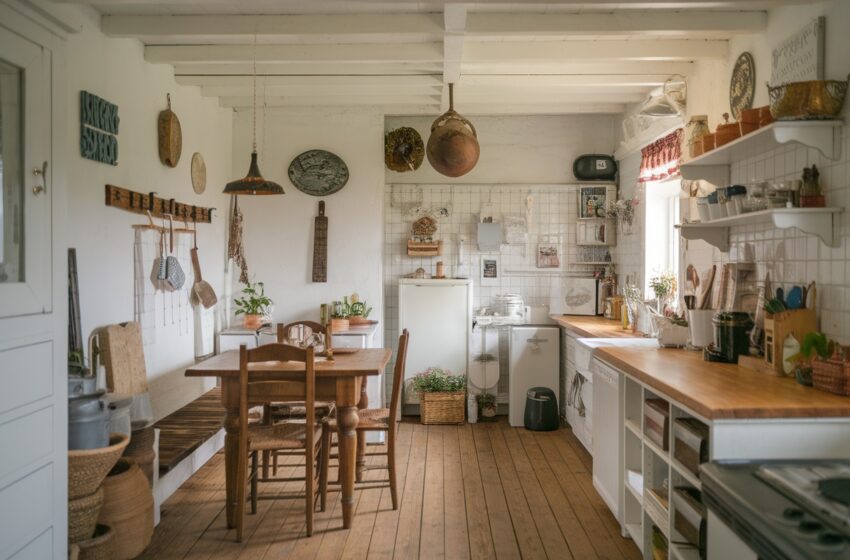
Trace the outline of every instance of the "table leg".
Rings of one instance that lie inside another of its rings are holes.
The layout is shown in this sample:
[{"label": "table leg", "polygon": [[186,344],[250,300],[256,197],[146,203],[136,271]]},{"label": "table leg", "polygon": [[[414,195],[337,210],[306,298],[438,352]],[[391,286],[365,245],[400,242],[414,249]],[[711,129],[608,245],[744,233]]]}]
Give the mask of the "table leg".
[{"label": "table leg", "polygon": [[[366,438],[364,433],[361,432],[357,434],[357,448],[356,471],[356,481],[360,483],[363,479],[363,474],[365,470],[366,460]],[[358,403],[358,409],[361,410],[368,408],[369,402],[367,391],[368,376],[362,376],[361,381],[361,386],[360,399]]]},{"label": "table leg", "polygon": [[[237,483],[236,479],[237,473],[239,437],[238,382],[234,384],[227,380],[222,386],[222,400],[225,407],[225,417],[224,421],[225,435],[224,447],[225,459],[226,518],[228,529],[236,527],[236,497]],[[227,398],[229,391],[234,391],[237,396],[236,407],[231,406],[234,401]]]},{"label": "table leg", "polygon": [[339,463],[341,487],[341,499],[343,515],[343,528],[347,529],[351,527],[353,515],[357,444],[357,433],[356,429],[359,422],[358,407],[360,379],[355,377],[341,378],[337,380],[337,402],[338,412],[337,421],[338,425]]}]

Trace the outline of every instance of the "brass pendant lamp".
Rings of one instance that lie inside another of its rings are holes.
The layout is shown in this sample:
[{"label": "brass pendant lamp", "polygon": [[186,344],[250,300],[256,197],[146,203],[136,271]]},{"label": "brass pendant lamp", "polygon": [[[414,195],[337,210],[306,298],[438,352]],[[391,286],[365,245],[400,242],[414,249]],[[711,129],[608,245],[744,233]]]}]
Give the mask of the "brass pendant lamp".
[{"label": "brass pendant lamp", "polygon": [[262,176],[258,166],[258,161],[256,135],[256,115],[257,111],[256,92],[256,80],[257,76],[256,67],[256,35],[254,44],[253,77],[253,140],[250,166],[247,174],[244,178],[231,182],[227,183],[223,192],[232,195],[281,195],[285,194],[284,190],[281,185],[266,179]]}]

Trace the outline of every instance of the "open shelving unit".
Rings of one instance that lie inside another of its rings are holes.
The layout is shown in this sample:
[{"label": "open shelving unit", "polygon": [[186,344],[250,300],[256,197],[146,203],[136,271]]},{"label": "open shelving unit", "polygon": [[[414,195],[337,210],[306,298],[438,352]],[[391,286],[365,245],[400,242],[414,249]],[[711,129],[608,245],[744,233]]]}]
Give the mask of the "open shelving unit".
[{"label": "open shelving unit", "polygon": [[705,222],[684,223],[675,226],[684,238],[689,240],[700,239],[705,241],[724,252],[729,251],[730,237],[730,227],[738,225],[750,225],[762,223],[770,223],[777,228],[787,228],[794,227],[804,232],[818,236],[827,246],[835,246],[836,242],[834,235],[836,218],[845,210],[843,208],[827,207],[825,208],[781,208],[771,209],[725,217]]},{"label": "open shelving unit", "polygon": [[[675,528],[676,509],[673,501],[673,489],[679,486],[690,486],[700,490],[699,478],[675,458],[675,440],[673,426],[676,419],[686,417],[693,419],[694,415],[630,377],[624,376],[624,416],[623,433],[624,455],[623,473],[624,489],[621,499],[625,532],[634,540],[646,560],[653,560],[652,539],[652,528],[657,527],[667,540],[670,560],[699,560],[699,550],[688,542]],[[645,434],[644,405],[647,398],[662,398],[668,401],[670,426],[666,450]],[[629,470],[641,472],[644,487],[636,490],[629,482]]]},{"label": "open shelving unit", "polygon": [[841,151],[840,130],[843,125],[842,120],[816,120],[814,121],[777,121],[754,131],[682,164],[680,170],[682,177],[688,180],[705,180],[713,184],[721,186],[728,184],[730,165],[771,150],[791,142],[814,148],[830,159],[839,159]]}]

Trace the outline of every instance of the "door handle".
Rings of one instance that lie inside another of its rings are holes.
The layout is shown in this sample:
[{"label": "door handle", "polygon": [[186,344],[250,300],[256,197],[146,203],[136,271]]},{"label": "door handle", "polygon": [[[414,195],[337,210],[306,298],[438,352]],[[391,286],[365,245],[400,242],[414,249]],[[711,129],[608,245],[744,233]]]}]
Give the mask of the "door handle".
[{"label": "door handle", "polygon": [[37,167],[33,168],[32,173],[34,177],[41,177],[42,181],[42,184],[33,186],[32,189],[33,194],[37,196],[45,192],[46,176],[48,166],[48,162],[45,160],[41,168]]}]

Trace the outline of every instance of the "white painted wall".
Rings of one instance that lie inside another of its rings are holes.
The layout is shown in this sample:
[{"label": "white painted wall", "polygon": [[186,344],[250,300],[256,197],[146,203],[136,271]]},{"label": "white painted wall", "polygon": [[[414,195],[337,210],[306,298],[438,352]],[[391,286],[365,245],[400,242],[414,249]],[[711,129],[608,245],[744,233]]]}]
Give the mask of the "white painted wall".
[{"label": "white painted wall", "polygon": [[[619,120],[613,115],[591,115],[519,116],[475,116],[470,118],[476,128],[481,151],[479,162],[473,170],[460,178],[450,178],[436,172],[427,161],[427,157],[419,169],[413,172],[400,173],[386,169],[386,182],[396,184],[404,183],[423,184],[447,183],[451,184],[492,183],[517,184],[559,184],[577,181],[572,172],[573,161],[582,154],[612,154],[614,147],[614,127],[619,125]],[[419,132],[426,145],[430,134],[430,127],[435,117],[411,116],[393,116],[386,119],[386,131],[403,126],[413,127]]]},{"label": "white painted wall", "polygon": [[[227,197],[221,194],[222,185],[230,179],[231,151],[231,111],[219,108],[215,100],[201,97],[197,88],[175,85],[172,66],[148,64],[143,60],[143,46],[137,40],[109,39],[99,31],[99,16],[92,11],[75,7],[84,26],[81,33],[70,35],[67,44],[66,127],[67,131],[69,200],[67,245],[77,248],[82,328],[86,336],[96,327],[133,319],[133,224],[143,222],[141,216],[104,206],[104,185],[109,183],[145,192],[156,191],[159,196],[199,205],[227,209]],[[179,335],[177,326],[159,326],[156,343],[144,349],[155,415],[160,418],[196,397],[204,390],[205,380],[184,378],[183,371],[194,360],[194,339],[192,333]],[[119,163],[116,167],[84,159],[79,154],[79,90],[86,90],[118,105],[120,120],[118,139]],[[226,212],[218,212],[211,225],[200,225],[198,236],[204,277],[221,293]],[[157,142],[157,115],[166,106],[166,94],[171,92],[172,107],[182,121],[183,151],[178,167],[171,169],[159,163]],[[204,195],[196,195],[192,189],[189,170],[191,157],[194,151],[202,152],[207,164],[208,186]]]},{"label": "white painted wall", "polygon": [[[282,185],[287,194],[273,197],[238,197],[244,216],[244,244],[251,280],[265,282],[267,294],[274,300],[274,320],[286,322],[303,319],[319,320],[319,306],[356,292],[374,308],[370,318],[381,321],[383,313],[382,266],[384,165],[383,160],[383,114],[368,109],[323,108],[274,109],[258,116],[260,168],[265,177]],[[288,179],[288,166],[294,157],[308,149],[324,149],[339,155],[348,166],[350,178],[343,190],[324,198],[329,222],[328,247],[328,283],[312,283],[312,245],[314,222],[320,199],[300,192]],[[234,178],[244,176],[250,160],[251,138],[251,110],[235,112],[232,157]],[[234,283],[234,295],[240,286]],[[380,331],[375,340],[383,340]]]}]

